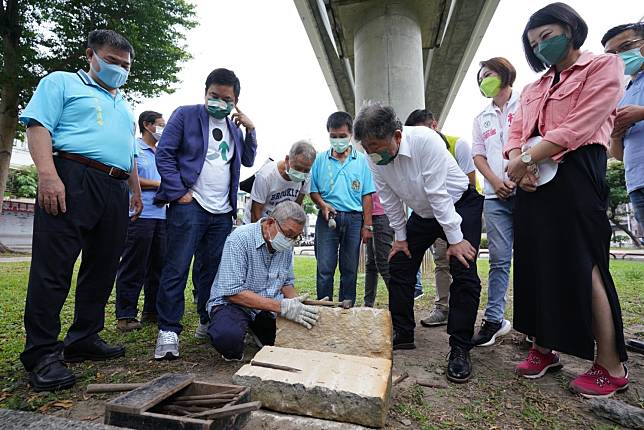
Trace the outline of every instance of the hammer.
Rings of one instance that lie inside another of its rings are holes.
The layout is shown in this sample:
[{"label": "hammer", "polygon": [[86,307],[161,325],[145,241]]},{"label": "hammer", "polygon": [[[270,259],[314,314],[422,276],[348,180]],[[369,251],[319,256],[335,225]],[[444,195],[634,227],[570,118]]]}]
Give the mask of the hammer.
[{"label": "hammer", "polygon": [[344,300],[341,302],[337,302],[325,300],[304,300],[302,303],[306,305],[322,306],[335,307],[341,307],[344,309],[348,309],[353,307],[352,300]]}]

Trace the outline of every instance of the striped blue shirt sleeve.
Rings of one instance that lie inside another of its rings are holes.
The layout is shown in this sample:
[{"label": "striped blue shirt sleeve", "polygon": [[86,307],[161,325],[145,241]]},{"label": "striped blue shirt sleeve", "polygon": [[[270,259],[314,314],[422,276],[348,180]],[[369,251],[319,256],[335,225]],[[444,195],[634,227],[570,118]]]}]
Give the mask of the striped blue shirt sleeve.
[{"label": "striped blue shirt sleeve", "polygon": [[247,252],[243,242],[239,240],[239,236],[229,236],[225,243],[222,254],[222,258],[217,276],[213,285],[213,289],[217,289],[219,294],[225,297],[235,295],[245,290],[246,278],[248,262],[247,259]]}]

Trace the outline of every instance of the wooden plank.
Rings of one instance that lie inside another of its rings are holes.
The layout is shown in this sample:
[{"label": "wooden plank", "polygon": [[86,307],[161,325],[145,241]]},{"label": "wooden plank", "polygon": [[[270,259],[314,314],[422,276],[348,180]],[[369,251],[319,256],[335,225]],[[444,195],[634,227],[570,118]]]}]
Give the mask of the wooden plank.
[{"label": "wooden plank", "polygon": [[86,394],[107,393],[122,392],[126,391],[130,391],[145,385],[144,383],[127,383],[123,384],[89,384],[86,389]]},{"label": "wooden plank", "polygon": [[115,411],[133,414],[140,414],[168,398],[192,383],[195,376],[188,374],[165,374],[145,385],[129,392],[107,403],[106,407],[106,411]]},{"label": "wooden plank", "polygon": [[229,384],[214,383],[202,381],[195,381],[191,384],[176,395],[181,396],[206,395],[213,394],[217,394],[229,391],[230,390],[240,390],[245,387]]},{"label": "wooden plank", "polygon": [[263,404],[259,401],[252,402],[233,405],[201,412],[197,413],[192,413],[186,417],[191,418],[207,417],[210,419],[220,418],[238,414],[252,411],[260,409]]}]

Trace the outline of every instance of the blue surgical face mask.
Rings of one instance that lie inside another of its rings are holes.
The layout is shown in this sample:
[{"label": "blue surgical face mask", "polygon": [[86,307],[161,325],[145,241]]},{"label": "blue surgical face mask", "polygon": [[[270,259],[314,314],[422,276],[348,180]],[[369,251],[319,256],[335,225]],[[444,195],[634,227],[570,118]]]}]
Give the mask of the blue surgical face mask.
[{"label": "blue surgical face mask", "polygon": [[630,50],[622,52],[618,54],[624,62],[625,66],[625,75],[633,75],[637,73],[641,68],[644,63],[644,57],[639,50],[642,48],[635,48]]},{"label": "blue surgical face mask", "polygon": [[159,141],[164,129],[164,127],[156,126],[155,128],[155,132],[152,133],[152,135],[156,141]]},{"label": "blue surgical face mask", "polygon": [[294,239],[287,238],[280,230],[280,228],[276,221],[275,221],[278,228],[278,232],[274,238],[270,240],[271,247],[277,252],[288,251],[292,249],[295,243]]},{"label": "blue surgical face mask", "polygon": [[303,182],[308,179],[309,175],[308,173],[301,172],[292,168],[287,169],[287,174],[291,180],[291,181],[298,182]]},{"label": "blue surgical face mask", "polygon": [[108,63],[99,56],[95,50],[94,54],[100,67],[100,71],[95,71],[97,77],[106,85],[110,88],[116,89],[122,87],[126,83],[129,73],[129,71],[118,65]]},{"label": "blue surgical face mask", "polygon": [[347,137],[343,138],[330,138],[330,142],[331,146],[337,153],[341,153],[345,152],[350,145],[351,139],[350,137]]}]

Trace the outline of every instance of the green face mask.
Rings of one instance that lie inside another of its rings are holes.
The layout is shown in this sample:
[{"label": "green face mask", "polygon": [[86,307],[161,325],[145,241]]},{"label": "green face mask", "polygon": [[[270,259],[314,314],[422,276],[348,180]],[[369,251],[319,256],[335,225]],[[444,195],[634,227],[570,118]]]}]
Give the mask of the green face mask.
[{"label": "green face mask", "polygon": [[568,47],[570,43],[570,39],[563,33],[540,42],[537,47],[535,47],[533,51],[536,57],[548,66],[556,65],[564,58],[568,50]]},{"label": "green face mask", "polygon": [[212,116],[217,119],[222,119],[228,116],[231,112],[234,107],[234,102],[228,102],[222,99],[218,98],[209,98],[208,100],[207,107],[208,113]]},{"label": "green face mask", "polygon": [[486,77],[482,80],[479,86],[480,90],[484,95],[485,97],[490,98],[497,96],[500,91],[501,87],[501,80],[499,76],[495,75]]},{"label": "green face mask", "polygon": [[385,151],[380,151],[382,152],[373,153],[369,154],[369,156],[374,163],[378,165],[386,165],[390,163],[395,159],[396,155],[392,156],[389,152]]}]

